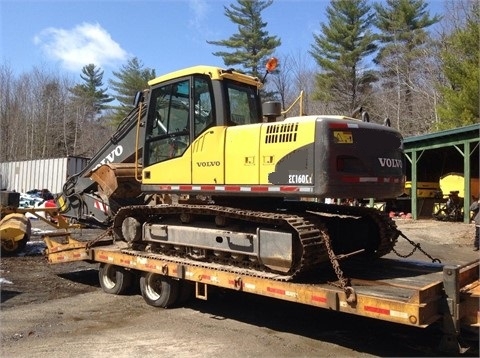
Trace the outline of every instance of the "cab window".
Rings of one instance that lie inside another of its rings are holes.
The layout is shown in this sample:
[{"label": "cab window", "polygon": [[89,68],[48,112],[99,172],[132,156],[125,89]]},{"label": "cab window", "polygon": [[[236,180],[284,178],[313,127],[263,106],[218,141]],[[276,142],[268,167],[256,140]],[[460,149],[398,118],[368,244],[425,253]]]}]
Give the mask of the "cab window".
[{"label": "cab window", "polygon": [[194,87],[194,99],[195,103],[194,118],[194,134],[195,138],[207,128],[211,126],[214,122],[215,115],[214,114],[213,96],[211,94],[210,81],[206,78],[200,77],[196,77]]},{"label": "cab window", "polygon": [[253,87],[237,84],[232,81],[227,81],[227,97],[229,104],[229,124],[236,125],[258,123],[260,118],[257,110],[258,106],[257,100],[258,98],[254,88]]},{"label": "cab window", "polygon": [[190,80],[184,80],[165,85],[152,90],[146,132],[145,162],[149,165],[183,155],[190,142],[190,110],[189,106],[190,94]]}]

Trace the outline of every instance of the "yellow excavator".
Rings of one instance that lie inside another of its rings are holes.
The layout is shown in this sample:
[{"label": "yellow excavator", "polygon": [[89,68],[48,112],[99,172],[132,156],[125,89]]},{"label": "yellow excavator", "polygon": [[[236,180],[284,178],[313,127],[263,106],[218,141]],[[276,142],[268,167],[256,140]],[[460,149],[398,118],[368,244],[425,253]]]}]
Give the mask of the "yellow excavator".
[{"label": "yellow excavator", "polygon": [[[312,115],[281,119],[280,105],[276,102],[261,103],[260,92],[264,81],[233,70],[207,66],[195,66],[161,76],[150,81],[148,90],[138,93],[135,100],[138,116],[135,129],[135,159],[130,163],[106,163],[87,174],[101,197],[130,195],[128,188],[136,181],[146,203],[120,206],[112,216],[111,229],[115,240],[124,242],[128,249],[162,254],[189,260],[221,263],[228,267],[241,267],[258,275],[275,275],[282,280],[290,280],[299,275],[310,273],[331,262],[336,265],[339,258],[362,257],[368,260],[383,256],[392,250],[399,234],[392,220],[374,208],[324,203],[326,198],[360,199],[396,197],[403,192],[405,182],[402,137],[397,131],[389,127],[344,116]],[[275,68],[275,59],[267,63],[267,75]]]}]

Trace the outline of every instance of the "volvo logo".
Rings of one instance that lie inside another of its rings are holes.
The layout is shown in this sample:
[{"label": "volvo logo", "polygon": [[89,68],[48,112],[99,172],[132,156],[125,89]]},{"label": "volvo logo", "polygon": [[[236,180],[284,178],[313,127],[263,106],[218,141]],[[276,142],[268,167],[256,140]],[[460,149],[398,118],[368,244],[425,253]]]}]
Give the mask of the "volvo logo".
[{"label": "volvo logo", "polygon": [[402,168],[402,162],[400,159],[386,158],[378,158],[379,161],[381,166],[383,167],[394,168]]},{"label": "volvo logo", "polygon": [[221,165],[220,161],[206,161],[204,162],[197,162],[198,167],[212,167],[219,166]]},{"label": "volvo logo", "polygon": [[101,166],[101,165],[110,163],[114,162],[115,158],[117,158],[121,156],[123,152],[123,147],[120,145],[119,145],[116,147],[96,165],[93,169],[94,170]]}]

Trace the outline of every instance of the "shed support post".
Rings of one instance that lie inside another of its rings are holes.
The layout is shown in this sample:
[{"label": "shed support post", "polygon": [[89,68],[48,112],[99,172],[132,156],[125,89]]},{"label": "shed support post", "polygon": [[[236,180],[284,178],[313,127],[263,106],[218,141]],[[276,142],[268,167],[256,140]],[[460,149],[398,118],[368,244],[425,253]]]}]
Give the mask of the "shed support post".
[{"label": "shed support post", "polygon": [[411,160],[411,176],[412,174],[411,183],[411,209],[412,219],[416,220],[418,219],[417,204],[417,153],[414,149],[411,154],[412,155]]},{"label": "shed support post", "polygon": [[[470,161],[471,155],[470,142],[465,141],[464,146],[464,151],[463,155],[464,161],[464,208],[463,212],[464,214],[464,223],[470,223],[470,211],[469,206],[470,208],[472,197],[470,181],[471,183],[471,174]],[[478,193],[475,194],[478,195]]]}]

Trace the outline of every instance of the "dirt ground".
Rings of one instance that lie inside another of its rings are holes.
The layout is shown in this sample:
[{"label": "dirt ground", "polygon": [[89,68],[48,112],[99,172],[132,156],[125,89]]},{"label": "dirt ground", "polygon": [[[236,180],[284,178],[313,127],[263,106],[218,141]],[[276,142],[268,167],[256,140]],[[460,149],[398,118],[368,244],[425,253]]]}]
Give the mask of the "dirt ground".
[{"label": "dirt ground", "polygon": [[[193,299],[183,307],[160,309],[148,306],[138,292],[117,296],[104,293],[99,286],[97,266],[83,262],[49,265],[41,252],[45,247],[39,234],[32,238],[24,255],[1,259],[1,313],[1,357],[114,357],[249,357],[253,356],[274,357],[344,357],[443,356],[437,349],[441,333],[439,327],[434,325],[426,329],[413,328],[329,311],[226,290],[210,290],[208,301]],[[472,248],[474,226],[470,224],[420,220],[416,221],[399,219],[396,226],[410,239],[421,247],[411,254],[413,246],[404,238],[400,238],[395,252],[388,257],[406,256],[410,260],[428,261],[436,257],[446,264],[462,264],[478,259],[479,255]],[[88,240],[96,237],[101,230],[85,229],[72,234],[77,238]],[[466,343],[472,347],[465,356],[478,356],[478,336]],[[34,221],[33,227],[39,231],[48,228],[43,224]]]}]

